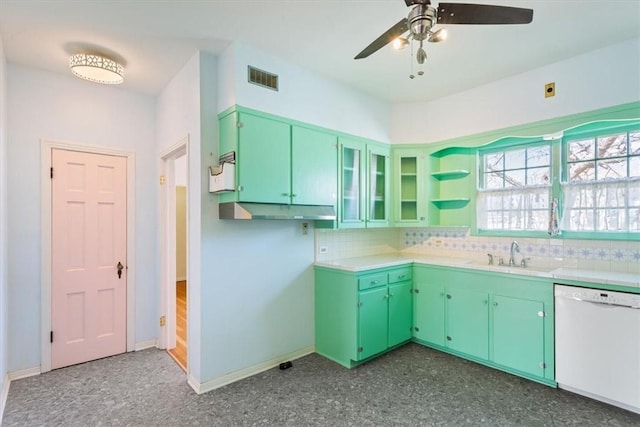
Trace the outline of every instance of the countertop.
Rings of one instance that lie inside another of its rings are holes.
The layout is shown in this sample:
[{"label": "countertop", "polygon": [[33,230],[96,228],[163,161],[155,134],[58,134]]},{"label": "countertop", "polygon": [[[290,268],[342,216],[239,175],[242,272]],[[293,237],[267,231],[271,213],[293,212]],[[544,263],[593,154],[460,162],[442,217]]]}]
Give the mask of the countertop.
[{"label": "countertop", "polygon": [[547,269],[535,267],[514,267],[480,264],[468,259],[444,257],[423,256],[408,254],[389,253],[387,254],[349,258],[320,262],[316,262],[314,266],[336,269],[353,272],[359,272],[373,269],[394,267],[414,263],[419,264],[455,267],[512,274],[550,278],[558,281],[567,280],[586,282],[610,285],[640,288],[640,275],[607,271],[587,270],[582,270],[567,268]]}]

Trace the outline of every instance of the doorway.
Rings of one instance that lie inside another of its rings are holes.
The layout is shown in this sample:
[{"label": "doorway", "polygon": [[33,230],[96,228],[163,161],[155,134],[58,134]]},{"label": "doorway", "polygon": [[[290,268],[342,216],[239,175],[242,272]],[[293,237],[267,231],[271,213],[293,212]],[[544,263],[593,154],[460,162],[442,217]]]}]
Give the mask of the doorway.
[{"label": "doorway", "polygon": [[188,160],[187,137],[161,154],[161,183],[163,182],[161,193],[162,266],[162,292],[163,298],[161,324],[161,339],[160,348],[165,348],[169,354],[186,373],[188,365],[188,262]]}]

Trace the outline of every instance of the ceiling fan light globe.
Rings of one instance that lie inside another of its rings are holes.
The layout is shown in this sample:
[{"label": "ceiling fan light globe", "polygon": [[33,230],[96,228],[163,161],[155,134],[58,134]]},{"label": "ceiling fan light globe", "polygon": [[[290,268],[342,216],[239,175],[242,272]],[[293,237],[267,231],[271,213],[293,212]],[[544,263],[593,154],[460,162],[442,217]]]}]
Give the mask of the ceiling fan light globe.
[{"label": "ceiling fan light globe", "polygon": [[409,45],[409,42],[407,38],[403,37],[397,37],[393,42],[393,48],[397,50],[401,50],[405,48]]},{"label": "ceiling fan light globe", "polygon": [[429,42],[435,43],[444,41],[447,39],[448,35],[446,28],[441,28],[434,32],[431,32],[427,40]]}]

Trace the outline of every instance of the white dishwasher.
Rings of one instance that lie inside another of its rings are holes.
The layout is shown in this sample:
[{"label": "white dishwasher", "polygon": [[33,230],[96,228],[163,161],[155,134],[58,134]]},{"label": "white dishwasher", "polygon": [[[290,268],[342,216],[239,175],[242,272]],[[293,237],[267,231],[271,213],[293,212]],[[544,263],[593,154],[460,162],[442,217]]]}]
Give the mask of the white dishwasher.
[{"label": "white dishwasher", "polygon": [[556,380],[561,388],[621,407],[640,414],[640,295],[635,294],[577,287],[555,284],[555,328]]}]

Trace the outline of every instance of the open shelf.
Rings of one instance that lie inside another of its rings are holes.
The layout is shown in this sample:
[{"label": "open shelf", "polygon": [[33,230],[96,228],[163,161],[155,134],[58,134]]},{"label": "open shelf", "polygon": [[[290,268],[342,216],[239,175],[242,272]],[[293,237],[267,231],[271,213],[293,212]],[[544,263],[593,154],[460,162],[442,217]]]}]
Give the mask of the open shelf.
[{"label": "open shelf", "polygon": [[465,207],[471,200],[468,198],[449,198],[447,199],[432,199],[430,200],[434,205],[440,209],[457,209]]},{"label": "open shelf", "polygon": [[431,173],[432,177],[440,181],[445,180],[464,178],[470,174],[470,171],[462,169],[458,170],[452,170],[439,172],[435,172]]}]

